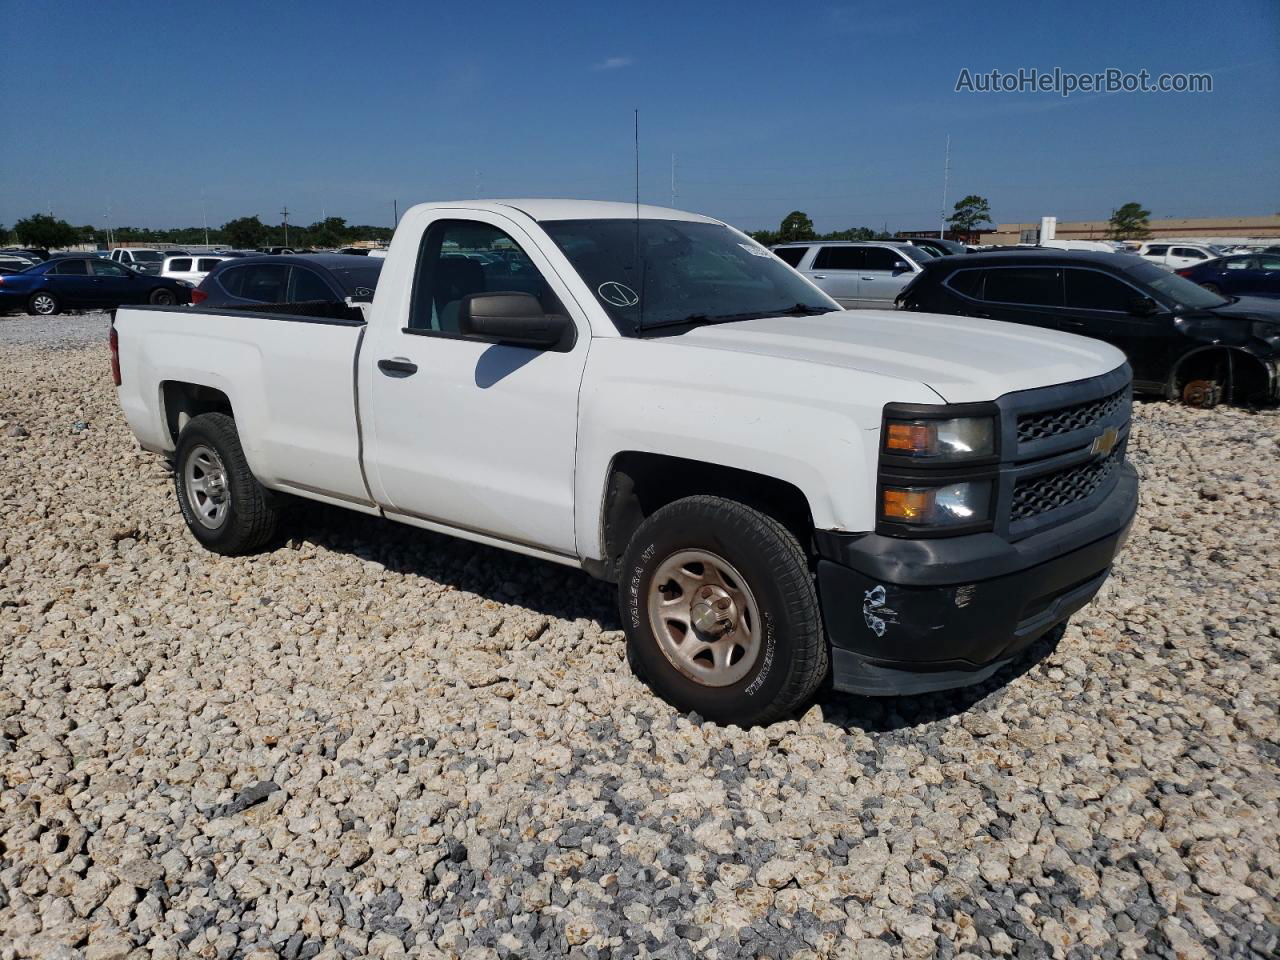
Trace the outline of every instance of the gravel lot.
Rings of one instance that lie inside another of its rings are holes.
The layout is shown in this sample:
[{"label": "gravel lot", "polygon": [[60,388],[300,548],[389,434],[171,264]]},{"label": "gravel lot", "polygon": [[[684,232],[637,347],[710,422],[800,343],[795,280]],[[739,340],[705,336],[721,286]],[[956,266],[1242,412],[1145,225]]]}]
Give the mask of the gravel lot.
[{"label": "gravel lot", "polygon": [[628,674],[610,588],[565,569],[323,508],[299,511],[286,544],[257,558],[221,558],[200,550],[182,525],[164,463],[135,449],[110,389],[105,348],[48,350],[105,334],[102,317],[0,321],[0,957],[170,958],[507,957],[1276,957],[1280,932],[1280,602],[1275,546],[1280,539],[1280,415],[1140,406],[1131,451],[1145,478],[1142,513],[1113,579],[1058,643],[973,691],[881,701],[828,696],[802,717],[762,729],[719,728],[673,712]]}]

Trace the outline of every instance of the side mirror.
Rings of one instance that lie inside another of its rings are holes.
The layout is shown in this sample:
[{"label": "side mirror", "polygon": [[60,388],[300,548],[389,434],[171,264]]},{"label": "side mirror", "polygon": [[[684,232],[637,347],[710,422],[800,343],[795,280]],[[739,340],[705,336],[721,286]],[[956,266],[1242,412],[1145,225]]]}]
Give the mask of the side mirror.
[{"label": "side mirror", "polygon": [[458,324],[461,334],[487,339],[502,344],[565,352],[572,348],[575,337],[575,327],[570,317],[544,313],[537,299],[528,293],[518,292],[492,292],[466,295],[459,306]]},{"label": "side mirror", "polygon": [[1149,297],[1143,296],[1139,296],[1132,299],[1129,304],[1129,310],[1130,314],[1138,316],[1150,316],[1158,312],[1159,308],[1157,304]]},{"label": "side mirror", "polygon": [[898,274],[910,271],[910,267],[904,260],[899,260],[894,262],[892,270],[894,274]]}]

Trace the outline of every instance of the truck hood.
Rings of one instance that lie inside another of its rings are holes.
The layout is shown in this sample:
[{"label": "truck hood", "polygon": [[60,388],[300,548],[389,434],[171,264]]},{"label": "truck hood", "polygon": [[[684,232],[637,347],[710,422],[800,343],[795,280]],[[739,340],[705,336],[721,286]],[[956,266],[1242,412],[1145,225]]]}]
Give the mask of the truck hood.
[{"label": "truck hood", "polygon": [[1122,352],[1094,339],[1022,325],[956,316],[885,310],[850,310],[809,317],[775,317],[704,326],[679,336],[688,345],[779,357],[878,374],[927,385],[947,403],[993,400],[1006,393],[1088,378],[1111,371],[1126,361]]}]

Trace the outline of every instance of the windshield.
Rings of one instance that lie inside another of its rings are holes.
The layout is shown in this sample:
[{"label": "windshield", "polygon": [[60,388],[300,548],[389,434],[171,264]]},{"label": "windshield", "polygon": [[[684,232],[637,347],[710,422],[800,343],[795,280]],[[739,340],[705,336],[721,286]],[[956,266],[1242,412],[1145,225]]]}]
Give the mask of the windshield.
[{"label": "windshield", "polygon": [[907,245],[895,248],[896,251],[905,255],[917,264],[922,266],[931,260],[938,258],[938,255],[928,249]]},{"label": "windshield", "polygon": [[561,249],[622,333],[632,335],[655,328],[729,321],[784,314],[825,313],[841,308],[757,243],[721,224],[672,220],[587,219],[542,222],[541,226]]},{"label": "windshield", "polygon": [[159,262],[163,260],[163,256],[159,253],[155,251],[146,251],[141,250],[132,252],[132,256],[135,261],[142,262]]},{"label": "windshield", "polygon": [[1144,262],[1130,268],[1131,275],[1145,283],[1166,299],[1183,308],[1196,309],[1218,307],[1228,304],[1230,301],[1215,293],[1209,291],[1194,282],[1150,264]]}]

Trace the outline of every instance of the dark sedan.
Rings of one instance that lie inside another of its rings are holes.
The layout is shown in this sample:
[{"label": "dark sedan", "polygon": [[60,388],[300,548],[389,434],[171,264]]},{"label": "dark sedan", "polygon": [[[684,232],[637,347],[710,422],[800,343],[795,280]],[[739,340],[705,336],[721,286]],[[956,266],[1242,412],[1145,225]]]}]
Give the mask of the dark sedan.
[{"label": "dark sedan", "polygon": [[249,257],[225,261],[217,266],[194,291],[192,302],[203,307],[232,307],[250,308],[256,305],[287,303],[343,303],[347,297],[357,301],[370,301],[373,295],[384,260],[338,254]]},{"label": "dark sedan", "polygon": [[1176,270],[1177,274],[1190,280],[1213,292],[1231,296],[1254,296],[1280,298],[1280,252],[1226,256]]},{"label": "dark sedan", "polygon": [[29,313],[45,316],[55,315],[65,309],[114,307],[126,304],[170,305],[190,302],[191,285],[178,280],[143,274],[117,263],[87,255],[55,257],[17,273],[0,276],[0,310],[24,309]]},{"label": "dark sedan", "polygon": [[1223,399],[1248,402],[1280,401],[1280,302],[1260,298],[1224,297],[1131,255],[1077,252],[1029,251],[942,258],[929,261],[897,299],[899,308],[923,312],[981,317],[1054,329],[1102,339],[1124,350],[1133,369],[1135,389],[1200,406],[1212,406]]}]

